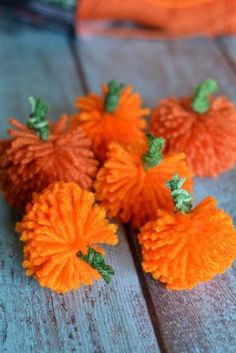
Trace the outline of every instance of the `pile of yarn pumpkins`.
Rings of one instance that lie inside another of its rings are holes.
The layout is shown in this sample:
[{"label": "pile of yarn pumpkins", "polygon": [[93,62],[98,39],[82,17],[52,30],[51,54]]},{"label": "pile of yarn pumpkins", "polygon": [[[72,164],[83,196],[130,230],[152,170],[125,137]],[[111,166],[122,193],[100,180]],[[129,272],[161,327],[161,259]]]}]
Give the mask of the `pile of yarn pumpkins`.
[{"label": "pile of yarn pumpkins", "polygon": [[[77,98],[75,104],[78,111],[72,116],[62,115],[56,122],[48,120],[49,106],[38,98],[29,97],[31,112],[25,124],[15,119],[10,119],[9,139],[0,140],[0,184],[2,193],[9,205],[23,215],[16,228],[24,245],[24,267],[27,275],[32,275],[42,285],[58,292],[64,292],[77,289],[82,285],[91,285],[94,280],[103,279],[106,283],[110,282],[115,272],[113,268],[105,262],[105,252],[101,244],[114,246],[118,243],[117,226],[114,221],[125,223],[136,229],[135,233],[140,244],[143,270],[162,282],[170,289],[190,289],[201,282],[207,281],[229,268],[236,257],[236,231],[229,215],[217,207],[217,201],[210,195],[193,208],[192,194],[193,176],[214,177],[234,167],[236,163],[236,108],[228,98],[214,95],[218,89],[216,81],[209,79],[197,86],[191,96],[179,98],[173,97],[161,100],[153,111],[142,108],[141,95],[133,92],[133,88],[113,81],[103,85],[101,95],[90,93],[86,96]],[[151,114],[150,129],[146,122]]]}]

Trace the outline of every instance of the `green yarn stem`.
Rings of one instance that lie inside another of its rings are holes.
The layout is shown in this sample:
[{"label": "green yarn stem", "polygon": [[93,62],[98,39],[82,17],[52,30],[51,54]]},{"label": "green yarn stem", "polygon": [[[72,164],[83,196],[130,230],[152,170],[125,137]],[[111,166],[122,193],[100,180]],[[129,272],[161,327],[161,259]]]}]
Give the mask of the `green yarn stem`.
[{"label": "green yarn stem", "polygon": [[50,109],[50,107],[41,100],[37,98],[36,100],[34,97],[29,97],[29,101],[31,108],[31,113],[27,123],[28,128],[29,128],[35,131],[39,134],[40,138],[44,141],[48,141],[49,131],[49,124],[45,116],[46,114]]},{"label": "green yarn stem", "polygon": [[104,258],[101,254],[90,247],[88,247],[88,252],[85,256],[81,253],[78,254],[78,257],[85,261],[87,263],[93,268],[98,271],[101,276],[106,283],[108,284],[110,283],[115,272],[111,266],[106,264],[105,263]]},{"label": "green yarn stem", "polygon": [[111,113],[115,111],[119,103],[120,97],[121,92],[125,86],[124,84],[118,84],[117,81],[113,80],[108,83],[108,92],[105,98],[105,111],[109,113]]},{"label": "green yarn stem", "polygon": [[163,156],[162,155],[162,151],[165,143],[165,139],[163,138],[158,138],[151,134],[147,134],[146,137],[147,137],[148,149],[146,153],[144,154],[142,158],[144,169],[147,170],[156,166],[159,165],[162,160]]},{"label": "green yarn stem", "polygon": [[205,113],[209,110],[210,106],[210,101],[209,96],[214,93],[218,91],[218,86],[217,81],[216,81],[212,79],[208,79],[196,87],[191,105],[192,109],[196,112],[200,114],[204,114]]},{"label": "green yarn stem", "polygon": [[186,179],[187,178],[179,178],[178,175],[174,175],[172,179],[166,182],[167,187],[170,189],[172,198],[175,206],[175,211],[178,212],[187,213],[191,212],[192,206],[192,198],[191,194],[187,191],[181,188],[184,183]]}]

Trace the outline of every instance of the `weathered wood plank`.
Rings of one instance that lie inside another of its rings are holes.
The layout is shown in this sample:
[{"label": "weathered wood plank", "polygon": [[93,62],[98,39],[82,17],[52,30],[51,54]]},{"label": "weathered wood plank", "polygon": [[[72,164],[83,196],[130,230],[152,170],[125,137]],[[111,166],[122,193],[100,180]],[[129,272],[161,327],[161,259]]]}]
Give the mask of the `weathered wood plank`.
[{"label": "weathered wood plank", "polygon": [[[21,266],[22,257],[20,244],[17,236],[14,232],[14,217],[1,197],[0,205],[0,353],[96,353],[159,352],[157,342],[142,293],[131,254],[121,226],[119,232],[120,242],[117,247],[109,250],[107,260],[115,269],[116,275],[111,285],[107,286],[100,282],[89,288],[82,288],[78,291],[64,295],[59,295],[41,287],[31,278],[26,277]],[[70,53],[67,39],[61,35],[22,26],[15,26],[10,23],[1,24],[0,41],[0,74],[1,78],[0,93],[0,115],[2,123],[0,129],[1,136],[7,127],[7,116],[14,116],[24,119],[28,116],[27,96],[32,95],[40,96],[53,105],[52,115],[56,117],[60,112],[73,112],[73,100],[77,94],[82,94],[82,88],[78,79],[75,64]]]},{"label": "weathered wood plank", "polygon": [[229,36],[227,37],[222,37],[216,40],[216,44],[222,52],[232,69],[236,74],[236,37],[234,36]]},{"label": "weathered wood plank", "polygon": [[[236,90],[236,81],[234,73],[222,53],[212,40],[200,38],[191,40],[167,41],[152,41],[128,39],[100,38],[81,39],[78,43],[78,50],[90,88],[97,91],[102,81],[107,81],[113,78],[123,82],[135,85],[136,90],[142,93],[146,105],[152,106],[161,98],[171,95],[182,95],[189,94],[195,85],[208,77],[213,77],[218,80],[222,92],[235,98]],[[171,353],[232,353],[236,351],[236,307],[235,303],[236,289],[236,276],[235,269],[231,268],[226,274],[217,277],[209,283],[200,285],[191,291],[168,291],[159,283],[152,280],[148,275],[144,277],[154,304],[158,323],[154,322],[161,334],[165,349]],[[209,179],[196,180],[195,191],[197,201],[210,194],[218,198],[220,206],[225,208],[236,219],[236,200],[232,191],[235,187],[236,169],[215,180]]]}]

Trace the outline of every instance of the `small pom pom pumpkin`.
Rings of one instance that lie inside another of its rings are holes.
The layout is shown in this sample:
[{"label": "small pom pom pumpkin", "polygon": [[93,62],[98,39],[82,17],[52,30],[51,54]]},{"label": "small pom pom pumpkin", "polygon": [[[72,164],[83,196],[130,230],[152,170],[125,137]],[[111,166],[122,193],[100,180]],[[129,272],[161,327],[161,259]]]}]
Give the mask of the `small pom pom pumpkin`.
[{"label": "small pom pom pumpkin", "polygon": [[109,215],[117,218],[125,223],[130,221],[133,227],[139,227],[149,220],[155,218],[157,209],[162,208],[167,210],[171,210],[173,206],[172,200],[165,184],[166,178],[170,178],[175,172],[181,173],[186,176],[186,188],[191,191],[192,185],[191,174],[185,160],[185,155],[182,153],[162,157],[162,149],[164,145],[164,139],[155,138],[154,135],[147,135],[148,145],[145,152],[142,156],[126,149],[118,144],[113,143],[110,146],[104,166],[99,171],[95,183],[96,195],[97,199],[102,202]]},{"label": "small pom pom pumpkin", "polygon": [[117,225],[109,224],[106,218],[105,210],[100,206],[94,204],[94,194],[88,191],[81,189],[76,183],[70,183],[58,182],[48,186],[42,193],[35,193],[33,196],[33,201],[27,205],[26,212],[21,223],[17,224],[16,229],[21,235],[21,239],[24,243],[24,259],[23,266],[26,270],[27,275],[33,275],[41,285],[61,293],[77,289],[82,285],[91,285],[93,281],[103,278],[105,282],[109,283],[115,271],[110,266],[105,264],[103,255],[105,254],[104,250],[97,245],[102,243],[112,245],[116,245],[118,241],[116,234]]},{"label": "small pom pom pumpkin", "polygon": [[190,289],[199,283],[207,281],[211,279],[216,275],[222,273],[229,268],[236,257],[236,231],[233,226],[230,216],[220,209],[216,207],[217,201],[212,197],[208,197],[201,201],[196,207],[192,209],[191,200],[191,195],[185,190],[181,189],[185,178],[179,179],[176,174],[172,180],[167,183],[174,201],[175,207],[172,211],[157,210],[156,220],[150,221],[142,228],[138,238],[141,246],[143,260],[142,264],[144,272],[151,273],[154,279],[158,279],[162,282],[166,284],[167,288],[177,290],[186,289]]},{"label": "small pom pom pumpkin", "polygon": [[86,189],[90,188],[97,170],[97,162],[94,157],[91,147],[91,142],[82,129],[78,127],[72,131],[67,131],[67,116],[63,115],[57,123],[49,124],[45,117],[49,107],[39,99],[36,100],[32,98],[31,101],[32,109],[32,113],[26,126],[15,119],[10,119],[9,122],[13,128],[8,131],[11,139],[0,141],[0,180],[1,188],[6,199],[12,207],[22,210],[31,199],[33,192],[39,192],[52,182],[59,181],[73,181],[79,184],[82,188]]},{"label": "small pom pom pumpkin", "polygon": [[79,97],[76,101],[76,107],[80,109],[79,114],[72,116],[71,121],[71,128],[79,125],[83,128],[92,141],[92,145],[96,156],[102,161],[104,160],[110,142],[118,142],[125,146],[130,145],[136,150],[141,151],[145,146],[145,135],[143,130],[146,126],[146,122],[142,117],[150,113],[149,109],[142,109],[141,106],[142,101],[140,95],[132,92],[132,87],[128,86],[120,85],[115,81],[111,81],[107,85],[103,85],[102,90],[102,95],[98,96],[94,94],[90,94],[85,97]]},{"label": "small pom pom pumpkin", "polygon": [[151,132],[156,135],[164,137],[166,140],[166,152],[185,152],[187,160],[194,174],[200,177],[215,177],[219,174],[232,168],[236,163],[236,110],[234,105],[227,97],[219,97],[211,99],[208,96],[217,90],[217,82],[209,79],[197,87],[193,97],[173,98],[162,100],[155,110],[151,122]]}]

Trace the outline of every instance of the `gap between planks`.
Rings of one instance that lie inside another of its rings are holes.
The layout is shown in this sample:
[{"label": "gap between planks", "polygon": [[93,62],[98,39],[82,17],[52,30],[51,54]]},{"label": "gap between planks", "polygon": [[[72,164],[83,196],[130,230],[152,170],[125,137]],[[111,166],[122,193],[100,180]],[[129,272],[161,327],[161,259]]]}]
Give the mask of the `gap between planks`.
[{"label": "gap between planks", "polygon": [[222,36],[221,38],[215,39],[213,40],[216,46],[217,46],[225,60],[234,73],[235,75],[236,73],[236,63],[234,59],[230,54],[228,51],[227,43],[225,39]]},{"label": "gap between planks", "polygon": [[[143,296],[146,302],[150,319],[152,323],[154,332],[155,333],[159,348],[162,353],[168,353],[167,348],[166,348],[161,334],[158,316],[157,316],[154,303],[141,266],[141,260],[139,251],[137,247],[137,243],[134,239],[135,235],[134,233],[128,225],[123,225],[124,227],[125,234],[130,250],[138,277]],[[77,39],[74,33],[72,33],[68,40],[69,46],[74,60],[78,75],[85,93],[88,94],[90,90],[83,67],[81,59],[76,46]]]},{"label": "gap between planks", "polygon": [[[173,94],[180,86],[180,94],[187,90],[205,75],[216,75],[220,82],[223,90],[232,97],[235,91],[232,84],[236,80],[232,76],[235,66],[229,55],[212,40],[199,38],[191,40],[171,41],[167,44],[160,40],[154,45],[142,40],[125,40],[107,38],[83,39],[82,48],[86,50],[82,55],[78,53],[79,60],[83,66],[82,71],[87,73],[86,79],[94,86],[94,82],[98,87],[103,76],[108,80],[111,73],[126,79],[136,80],[140,88],[144,89],[144,98],[153,105],[153,95],[150,89],[155,89],[157,97]],[[224,277],[224,281],[218,277],[209,284],[203,285],[187,294],[179,292],[180,293],[166,292],[159,283],[155,283],[150,277],[140,272],[139,254],[134,232],[126,229],[126,234],[132,253],[149,311],[153,311],[149,299],[151,297],[156,317],[160,317],[160,321],[156,319],[152,312],[150,316],[153,324],[156,328],[155,332],[161,348],[173,352],[179,352],[180,345],[183,352],[206,352],[215,353],[222,352],[227,342],[215,341],[223,338],[218,332],[219,328],[229,329],[230,322],[220,323],[223,308],[219,308],[219,304],[230,304],[230,298],[233,294],[233,268]],[[223,175],[220,182],[208,180],[196,180],[197,190],[197,202],[209,192],[220,196],[220,206],[224,208],[234,216],[233,206],[234,202],[230,205],[230,194],[228,190],[236,172]],[[150,61],[145,62],[146,66],[142,67],[143,61],[134,61],[130,67],[128,61],[135,52],[136,56],[143,55],[147,48]],[[162,64],[157,55],[167,55],[167,61]],[[222,293],[227,294],[225,302],[219,301],[219,297]],[[182,49],[184,54],[191,54],[188,60],[180,56]],[[150,81],[146,91],[143,86],[149,76]],[[214,312],[209,315],[212,308],[220,311],[214,318]],[[233,324],[233,318],[229,316],[221,319],[229,321]],[[155,72],[160,75],[156,82],[152,78]],[[224,331],[223,335],[229,339],[231,334]],[[157,85],[159,81],[164,83],[160,90]],[[236,343],[234,340],[229,348],[234,348]],[[197,326],[195,331],[192,325],[195,321]],[[192,342],[186,342],[186,338],[192,338]],[[120,61],[114,59],[119,53]],[[100,71],[95,78],[95,69]],[[132,232],[132,240],[127,237]],[[233,315],[232,308],[228,315]],[[109,60],[114,60],[109,66]],[[185,312],[180,313],[183,307]],[[230,59],[233,63],[228,65]],[[165,79],[170,79],[166,84]],[[191,330],[184,332],[186,328]],[[226,291],[222,290],[225,285]],[[180,322],[183,327],[179,328]],[[84,56],[84,61],[80,58]],[[173,66],[168,67],[168,63]],[[168,315],[167,310],[171,310]],[[169,320],[170,325],[165,320]],[[190,320],[185,322],[180,320]],[[211,334],[206,333],[210,330]]]},{"label": "gap between planks", "polygon": [[[1,267],[0,288],[0,345],[4,352],[26,353],[70,352],[96,352],[103,353],[108,352],[119,353],[135,351],[142,352],[159,352],[156,339],[141,290],[130,252],[122,228],[120,234],[121,241],[116,249],[111,249],[107,255],[110,263],[116,268],[121,268],[110,287],[105,287],[103,283],[97,283],[93,288],[87,287],[82,287],[79,294],[75,292],[64,295],[59,295],[41,287],[33,279],[26,277],[20,264],[22,254],[20,250],[20,245],[13,231],[12,219],[9,209],[4,201],[0,198],[1,208],[0,218],[1,222],[0,243]],[[76,95],[85,93],[78,81],[74,63],[69,50],[67,40],[62,36],[55,33],[28,28],[28,26],[16,26],[9,23],[10,30],[16,32],[13,37],[6,27],[6,34],[0,31],[1,47],[0,53],[1,63],[1,77],[4,84],[0,86],[1,110],[1,116],[5,117],[9,115],[27,117],[27,110],[25,102],[25,95],[29,92],[33,95],[38,95],[51,101],[55,107],[52,114],[55,118],[62,110],[72,114],[73,100]],[[1,134],[6,131],[7,121],[2,119]]]}]

